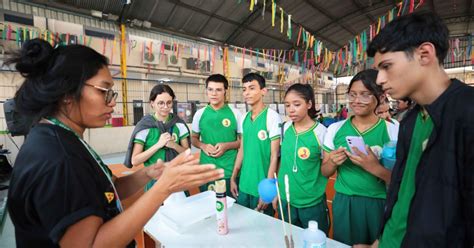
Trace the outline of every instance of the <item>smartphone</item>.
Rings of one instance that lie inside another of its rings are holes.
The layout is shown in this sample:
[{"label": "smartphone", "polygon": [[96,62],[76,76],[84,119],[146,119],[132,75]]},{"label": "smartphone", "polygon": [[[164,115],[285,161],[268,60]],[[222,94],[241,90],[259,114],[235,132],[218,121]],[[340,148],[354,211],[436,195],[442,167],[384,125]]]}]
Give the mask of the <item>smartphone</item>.
[{"label": "smartphone", "polygon": [[347,136],[346,139],[346,141],[352,154],[355,155],[356,155],[355,150],[354,152],[353,147],[355,147],[360,151],[366,155],[368,155],[368,153],[365,147],[365,143],[362,137],[358,136]]}]

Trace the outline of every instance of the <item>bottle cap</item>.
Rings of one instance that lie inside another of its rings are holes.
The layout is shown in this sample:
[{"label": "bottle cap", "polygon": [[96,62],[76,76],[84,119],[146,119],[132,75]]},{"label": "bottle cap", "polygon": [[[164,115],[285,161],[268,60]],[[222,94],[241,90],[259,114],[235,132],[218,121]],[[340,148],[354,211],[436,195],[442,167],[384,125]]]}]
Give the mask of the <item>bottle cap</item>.
[{"label": "bottle cap", "polygon": [[313,230],[318,230],[318,223],[315,221],[312,220],[308,222],[308,227],[309,229],[315,231]]},{"label": "bottle cap", "polygon": [[226,181],[224,180],[220,180],[215,182],[215,192],[218,193],[225,193],[226,191]]}]

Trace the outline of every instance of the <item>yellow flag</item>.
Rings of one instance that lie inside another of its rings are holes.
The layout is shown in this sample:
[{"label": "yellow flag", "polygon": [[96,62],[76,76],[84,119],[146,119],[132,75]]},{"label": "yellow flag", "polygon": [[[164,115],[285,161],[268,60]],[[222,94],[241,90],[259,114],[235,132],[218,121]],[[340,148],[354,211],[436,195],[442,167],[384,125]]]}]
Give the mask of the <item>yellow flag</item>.
[{"label": "yellow flag", "polygon": [[379,16],[378,20],[377,33],[377,35],[380,31],[381,23],[381,19]]},{"label": "yellow flag", "polygon": [[281,17],[280,17],[281,19],[280,32],[283,33],[284,25],[284,13],[282,8],[281,7],[279,8],[281,13]]},{"label": "yellow flag", "polygon": [[252,11],[253,13],[254,5],[255,5],[254,0],[251,0],[249,9],[251,13]]},{"label": "yellow flag", "polygon": [[274,0],[272,0],[272,27],[276,26],[275,25],[275,20],[276,10],[276,6],[274,2]]}]

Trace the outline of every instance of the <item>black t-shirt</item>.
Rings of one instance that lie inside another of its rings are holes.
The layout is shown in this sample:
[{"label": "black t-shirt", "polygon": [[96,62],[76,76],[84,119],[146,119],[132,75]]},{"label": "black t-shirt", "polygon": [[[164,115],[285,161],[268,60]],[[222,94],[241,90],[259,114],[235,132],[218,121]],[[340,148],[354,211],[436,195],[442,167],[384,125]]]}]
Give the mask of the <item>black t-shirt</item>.
[{"label": "black t-shirt", "polygon": [[110,182],[95,160],[77,137],[73,133],[58,126],[47,124],[39,124],[31,130],[16,159],[10,184],[8,200],[8,209],[15,227],[16,243],[18,247],[59,247],[58,243],[69,226],[88,216],[98,216],[105,222],[119,214],[119,210],[117,206],[117,197]]}]

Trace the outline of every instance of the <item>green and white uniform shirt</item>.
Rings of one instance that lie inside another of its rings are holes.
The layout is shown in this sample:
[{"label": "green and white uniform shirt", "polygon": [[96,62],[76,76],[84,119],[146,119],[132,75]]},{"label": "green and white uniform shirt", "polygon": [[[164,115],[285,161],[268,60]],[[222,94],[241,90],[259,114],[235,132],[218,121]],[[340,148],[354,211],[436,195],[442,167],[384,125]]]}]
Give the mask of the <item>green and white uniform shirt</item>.
[{"label": "green and white uniform shirt", "polygon": [[[399,125],[381,119],[373,126],[364,132],[360,133],[351,121],[353,117],[349,119],[332,124],[328,129],[326,134],[323,148],[326,152],[330,152],[344,146],[349,152],[350,150],[346,140],[346,136],[361,136],[365,142],[377,156],[380,156],[383,145],[390,141],[397,140]],[[335,191],[341,193],[351,196],[355,195],[368,197],[386,199],[386,184],[380,179],[366,171],[359,166],[355,164],[348,158],[343,164],[338,167],[337,172],[337,179],[335,183]]]},{"label": "green and white uniform shirt", "polygon": [[272,141],[280,138],[280,125],[282,121],[280,115],[275,111],[267,107],[253,120],[251,119],[252,111],[247,112],[242,125],[243,131],[242,135],[243,141],[243,157],[239,187],[242,192],[258,197],[258,183],[267,176],[270,164],[271,150],[271,143]]},{"label": "green and white uniform shirt", "polygon": [[[279,182],[280,192],[285,192],[284,175],[288,174],[290,186],[291,205],[297,208],[305,208],[314,206],[318,204],[323,200],[328,179],[321,174],[322,143],[324,139],[327,129],[321,124],[317,122],[309,129],[301,133],[297,133],[292,122],[286,122],[283,128],[283,132],[281,148],[281,164],[279,172]],[[286,195],[282,193],[282,198],[286,201]]]},{"label": "green and white uniform shirt", "polygon": [[[152,128],[148,129],[145,129],[137,133],[134,138],[134,143],[138,143],[144,145],[143,151],[145,151],[154,145],[158,142],[161,135],[160,129],[156,128]],[[189,136],[188,128],[184,124],[180,123],[176,123],[171,129],[173,129],[170,132],[172,136],[176,143],[180,144],[181,141]],[[146,161],[144,163],[145,167],[154,164],[159,159],[165,161],[165,149],[161,148],[155,153]],[[154,115],[152,116],[156,119]]]},{"label": "green and white uniform shirt", "polygon": [[[215,145],[218,143],[234,142],[242,132],[241,122],[242,116],[240,112],[226,104],[222,108],[215,110],[209,105],[197,111],[194,116],[192,124],[192,132],[200,135],[201,142],[208,144]],[[200,156],[200,164],[214,164],[219,168],[224,169],[224,178],[231,178],[238,149],[231,149],[233,150],[228,150],[221,156],[217,158],[208,156],[204,151],[201,151]]]}]

